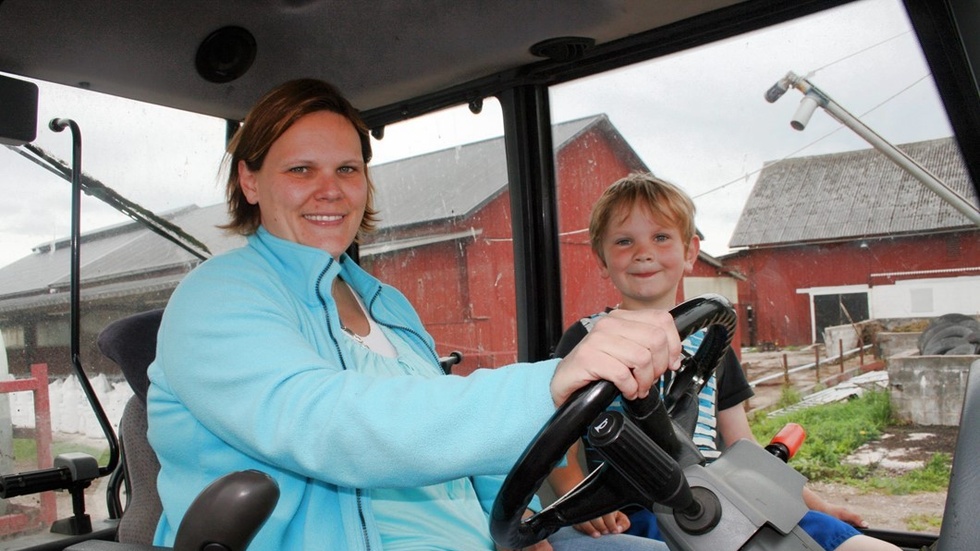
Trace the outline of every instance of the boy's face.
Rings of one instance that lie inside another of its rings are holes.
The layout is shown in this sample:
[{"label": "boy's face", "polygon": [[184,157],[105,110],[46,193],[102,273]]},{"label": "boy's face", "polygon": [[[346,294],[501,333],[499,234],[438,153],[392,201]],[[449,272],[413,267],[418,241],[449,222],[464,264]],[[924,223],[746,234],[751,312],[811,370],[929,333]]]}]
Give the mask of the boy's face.
[{"label": "boy's face", "polygon": [[630,310],[645,309],[669,309],[675,305],[677,287],[683,276],[692,271],[699,249],[699,239],[695,235],[689,244],[685,242],[682,231],[673,224],[653,216],[651,212],[639,205],[634,205],[624,219],[621,212],[612,218],[601,243],[605,262],[599,260],[602,276],[610,279],[622,295],[621,308]]}]

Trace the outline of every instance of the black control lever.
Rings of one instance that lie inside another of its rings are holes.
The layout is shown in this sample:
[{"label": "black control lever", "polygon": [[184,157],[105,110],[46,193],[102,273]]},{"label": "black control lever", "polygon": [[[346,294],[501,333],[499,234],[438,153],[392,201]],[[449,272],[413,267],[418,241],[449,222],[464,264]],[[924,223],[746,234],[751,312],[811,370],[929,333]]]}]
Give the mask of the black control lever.
[{"label": "black control lever", "polygon": [[617,411],[608,411],[601,414],[589,429],[587,436],[589,443],[626,479],[647,498],[645,506],[651,509],[654,503],[660,503],[674,509],[686,510],[692,508],[696,511],[699,506],[695,503],[685,476],[677,462],[623,414]]},{"label": "black control lever", "polygon": [[676,421],[672,419],[659,393],[654,391],[642,399],[624,401],[624,408],[630,416],[614,411],[607,411],[597,417],[586,434],[589,441],[614,469],[635,488],[635,493],[642,496],[642,504],[651,511],[654,504],[660,504],[673,510],[675,520],[680,528],[691,534],[707,533],[720,522],[722,510],[720,500],[712,491],[701,487],[690,488],[683,470],[692,465],[704,465],[704,457],[690,438],[680,438],[679,434],[686,434]]},{"label": "black control lever", "polygon": [[654,388],[645,398],[633,400],[624,400],[623,404],[624,408],[631,420],[655,443],[683,468],[695,464],[703,465],[705,461],[700,451],[690,438],[681,438],[677,435],[688,433],[669,415],[665,402]]},{"label": "black control lever", "polygon": [[0,498],[8,498],[55,490],[68,490],[72,498],[73,516],[55,521],[51,528],[52,532],[74,535],[91,533],[91,519],[85,512],[84,491],[100,474],[98,463],[94,457],[83,453],[67,453],[55,456],[53,468],[0,476]]}]

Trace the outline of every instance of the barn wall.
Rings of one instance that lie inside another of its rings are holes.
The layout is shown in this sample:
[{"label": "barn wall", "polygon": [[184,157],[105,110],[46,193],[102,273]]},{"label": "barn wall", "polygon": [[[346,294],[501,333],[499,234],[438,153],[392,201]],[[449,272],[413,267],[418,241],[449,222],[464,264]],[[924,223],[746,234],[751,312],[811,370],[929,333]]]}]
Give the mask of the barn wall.
[{"label": "barn wall", "polygon": [[559,203],[559,224],[563,305],[563,326],[567,327],[581,318],[619,303],[619,294],[609,281],[601,277],[597,263],[589,244],[588,227],[591,211],[597,199],[610,184],[636,170],[616,144],[609,141],[604,133],[593,130],[583,134],[560,150],[556,160]]},{"label": "barn wall", "polygon": [[[900,280],[936,278],[937,274],[880,275],[935,270],[953,270],[942,275],[949,277],[961,276],[967,273],[964,269],[980,267],[980,231],[967,231],[958,233],[883,239],[868,239],[839,243],[745,250],[724,258],[726,267],[738,270],[747,276],[747,281],[739,283],[740,323],[744,346],[766,343],[782,345],[803,345],[812,343],[812,332],[810,296],[797,291],[811,288],[856,285],[872,287],[892,284]],[[748,309],[752,310],[754,326],[748,324]]]}]

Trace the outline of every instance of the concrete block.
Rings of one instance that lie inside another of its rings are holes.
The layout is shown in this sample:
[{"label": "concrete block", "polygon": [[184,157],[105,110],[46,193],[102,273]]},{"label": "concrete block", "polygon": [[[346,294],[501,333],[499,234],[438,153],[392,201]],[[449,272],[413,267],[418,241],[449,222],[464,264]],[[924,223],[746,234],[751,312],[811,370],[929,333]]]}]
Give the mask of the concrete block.
[{"label": "concrete block", "polygon": [[889,381],[892,414],[899,419],[921,425],[941,425],[956,426],[960,424],[960,418],[970,365],[980,357],[976,355],[952,356],[920,356],[916,349],[904,351],[886,358]]}]

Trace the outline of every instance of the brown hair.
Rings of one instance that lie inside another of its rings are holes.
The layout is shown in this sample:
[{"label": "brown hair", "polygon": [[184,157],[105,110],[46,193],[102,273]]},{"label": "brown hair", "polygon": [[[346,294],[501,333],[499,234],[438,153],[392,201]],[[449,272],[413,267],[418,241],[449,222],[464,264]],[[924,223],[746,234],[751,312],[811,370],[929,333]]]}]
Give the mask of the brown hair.
[{"label": "brown hair", "polygon": [[614,216],[619,215],[625,218],[635,204],[642,205],[653,215],[676,226],[682,233],[686,250],[696,233],[694,218],[696,209],[692,199],[677,186],[647,173],[634,173],[617,181],[605,190],[594,206],[590,217],[589,232],[591,247],[600,260],[605,264],[605,259],[602,252],[602,239]]},{"label": "brown hair", "polygon": [[243,160],[250,171],[260,170],[269,151],[275,141],[298,120],[308,114],[321,111],[328,111],[342,115],[350,121],[359,135],[368,188],[366,206],[359,233],[373,231],[378,220],[378,213],[374,208],[374,186],[367,171],[367,164],[372,157],[369,129],[360,117],[359,113],[335,87],[326,82],[313,79],[298,79],[281,84],[269,92],[253,106],[228,146],[224,161],[229,164],[229,175],[226,187],[226,195],[231,222],[220,227],[244,235],[252,235],[260,225],[260,206],[248,203],[241,189],[238,165]]}]

